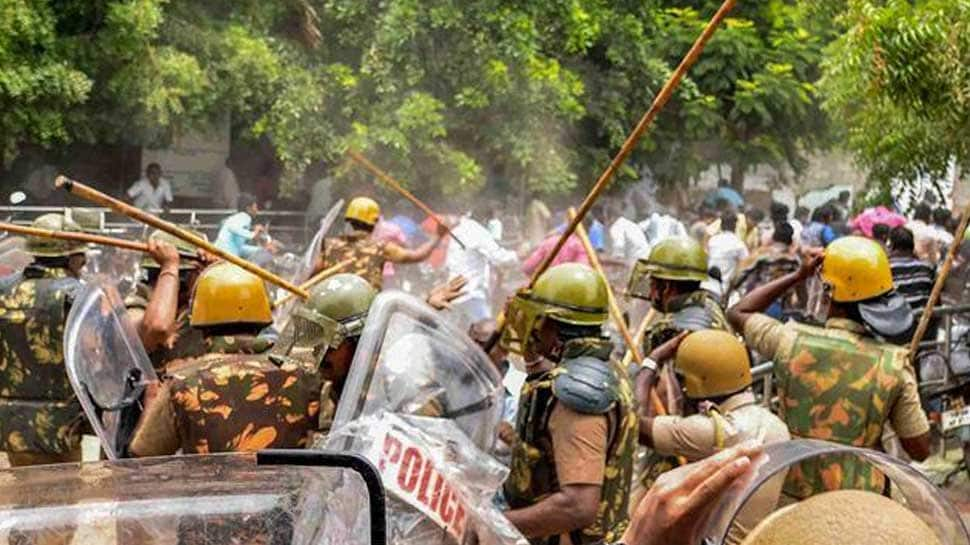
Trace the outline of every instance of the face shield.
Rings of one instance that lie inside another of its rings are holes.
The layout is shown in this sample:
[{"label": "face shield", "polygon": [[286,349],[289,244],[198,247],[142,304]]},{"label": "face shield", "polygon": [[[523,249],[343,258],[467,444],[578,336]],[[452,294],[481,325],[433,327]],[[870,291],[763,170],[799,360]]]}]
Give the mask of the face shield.
[{"label": "face shield", "polygon": [[304,355],[313,354],[315,359],[321,359],[328,349],[336,349],[347,339],[359,335],[362,329],[366,315],[355,316],[340,322],[304,306],[300,306],[294,310],[292,318],[281,336],[280,344],[286,355]]},{"label": "face shield", "polygon": [[650,300],[652,284],[652,278],[651,274],[654,270],[653,266],[641,260],[636,262],[631,273],[627,288],[627,295],[637,298],[646,300]]},{"label": "face shield", "polygon": [[536,349],[532,335],[535,330],[540,326],[547,309],[547,305],[532,298],[531,294],[526,291],[515,295],[509,304],[506,319],[506,324],[500,341],[501,347],[511,354],[527,357],[533,354]]}]

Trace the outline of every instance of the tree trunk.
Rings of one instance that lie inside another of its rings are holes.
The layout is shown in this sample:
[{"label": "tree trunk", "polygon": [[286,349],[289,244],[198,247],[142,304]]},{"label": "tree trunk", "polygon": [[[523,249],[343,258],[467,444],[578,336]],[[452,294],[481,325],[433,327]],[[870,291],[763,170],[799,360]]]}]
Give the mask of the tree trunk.
[{"label": "tree trunk", "polygon": [[744,188],[744,180],[747,167],[741,161],[737,161],[731,165],[730,185],[737,191],[743,194]]}]

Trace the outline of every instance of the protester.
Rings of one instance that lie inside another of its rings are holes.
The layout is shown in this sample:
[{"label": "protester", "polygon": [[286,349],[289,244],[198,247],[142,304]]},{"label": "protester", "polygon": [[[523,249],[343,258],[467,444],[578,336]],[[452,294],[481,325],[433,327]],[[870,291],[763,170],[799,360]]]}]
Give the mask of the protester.
[{"label": "protester", "polygon": [[234,214],[225,219],[219,231],[215,244],[219,248],[231,254],[248,260],[254,257],[262,248],[258,244],[253,244],[259,235],[265,231],[265,227],[261,225],[252,226],[252,222],[259,211],[259,205],[256,198],[252,195],[244,193],[238,199],[238,211]]},{"label": "protester", "polygon": [[929,204],[923,202],[916,205],[913,213],[913,217],[906,225],[914,237],[915,253],[919,259],[933,263],[939,262],[939,245],[936,231],[930,224],[932,217],[932,209]]},{"label": "protester", "polygon": [[[517,254],[503,248],[496,242],[494,236],[476,220],[486,215],[481,212],[484,207],[477,207],[469,214],[462,217],[453,229],[454,234],[463,242],[464,248],[456,244],[449,248],[445,262],[449,279],[460,275],[467,280],[465,294],[454,302],[453,308],[464,316],[471,327],[492,319],[492,311],[490,303],[492,299],[491,271],[493,267],[509,267],[517,261]],[[476,219],[475,210],[480,215]]]},{"label": "protester", "polygon": [[161,210],[174,200],[173,197],[171,184],[168,179],[162,178],[162,167],[157,163],[150,163],[146,168],[145,177],[138,180],[127,190],[127,195],[136,207],[145,210]]},{"label": "protester", "polygon": [[889,238],[892,230],[889,225],[882,223],[877,223],[872,226],[872,239],[878,242],[888,253],[889,245]]},{"label": "protester", "polygon": [[609,229],[609,235],[611,243],[610,254],[612,258],[629,263],[649,254],[650,246],[643,230],[635,223],[622,215],[618,206],[615,205],[608,209],[609,215],[615,218]]},{"label": "protester", "polygon": [[[792,250],[793,229],[789,223],[779,223],[773,230],[771,243],[758,249],[742,262],[736,275],[731,284],[730,293],[739,290],[743,293],[747,293],[758,287],[799,269],[800,263],[798,256]],[[764,313],[779,320],[794,313],[797,306],[795,289],[775,301]]]},{"label": "protester", "polygon": [[936,277],[936,267],[932,264],[917,258],[914,252],[915,244],[912,232],[905,227],[897,227],[891,231],[889,238],[890,258],[890,264],[894,285],[898,293],[904,297],[915,313],[923,310],[929,300]]},{"label": "protester", "polygon": [[732,213],[725,213],[721,219],[721,231],[710,238],[707,245],[710,267],[720,270],[721,279],[717,286],[717,295],[722,296],[726,295],[736,272],[740,262],[747,257],[749,253],[747,247],[735,232],[737,224],[737,216]]},{"label": "protester", "polygon": [[[589,258],[579,237],[574,233],[568,237],[564,245],[559,252],[553,259],[550,266],[560,265],[566,263],[574,263],[589,264]],[[560,237],[559,233],[553,233],[546,238],[529,256],[522,264],[522,272],[531,276],[548,255],[552,252]]]},{"label": "protester", "polygon": [[950,229],[950,225],[952,218],[952,214],[949,209],[942,207],[937,207],[933,213],[933,224],[932,224],[940,252],[945,252],[954,241],[954,237]]},{"label": "protester", "polygon": [[824,248],[838,237],[831,226],[835,213],[830,206],[824,205],[813,212],[811,221],[802,232],[802,245],[809,248]]}]

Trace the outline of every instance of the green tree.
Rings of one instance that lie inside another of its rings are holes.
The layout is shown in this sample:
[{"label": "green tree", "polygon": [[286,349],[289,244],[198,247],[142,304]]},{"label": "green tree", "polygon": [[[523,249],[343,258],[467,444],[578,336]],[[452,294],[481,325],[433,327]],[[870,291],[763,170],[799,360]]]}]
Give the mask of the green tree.
[{"label": "green tree", "polygon": [[[806,166],[805,154],[827,144],[827,121],[820,109],[815,85],[826,34],[805,26],[807,15],[816,15],[797,3],[780,0],[769,0],[764,2],[740,3],[708,45],[689,77],[699,91],[712,102],[716,118],[705,123],[713,130],[699,150],[704,164],[727,164],[731,166],[731,182],[735,187],[742,188],[745,174],[751,167],[764,164],[780,168],[789,167],[797,174]],[[649,44],[669,63],[673,63],[696,37],[720,2],[710,1],[679,2],[657,13],[657,32]]]},{"label": "green tree", "polygon": [[870,181],[885,193],[894,182],[903,182],[925,177],[938,179],[945,176],[952,161],[966,171],[970,157],[970,144],[965,137],[970,124],[970,0],[905,0],[871,1],[855,0],[849,3],[841,21],[847,30],[826,52],[822,85],[826,97],[825,106],[844,128],[846,143],[869,173]]}]

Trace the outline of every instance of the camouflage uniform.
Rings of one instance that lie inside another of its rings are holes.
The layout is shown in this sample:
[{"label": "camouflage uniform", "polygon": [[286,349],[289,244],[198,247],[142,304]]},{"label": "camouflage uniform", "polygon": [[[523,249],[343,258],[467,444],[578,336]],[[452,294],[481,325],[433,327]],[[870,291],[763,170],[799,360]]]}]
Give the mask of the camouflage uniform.
[{"label": "camouflage uniform", "polygon": [[713,329],[731,331],[722,307],[713,294],[705,290],[698,290],[675,299],[668,304],[668,311],[648,328],[644,338],[643,356],[648,355],[657,347],[686,330],[696,331],[706,329]]},{"label": "camouflage uniform", "polygon": [[23,272],[0,279],[0,448],[10,453],[25,453],[51,456],[53,460],[61,458],[65,461],[77,457],[84,418],[65,371],[62,343],[67,313],[80,283],[63,269],[30,265]]},{"label": "camouflage uniform", "polygon": [[[203,355],[207,352],[204,338],[200,329],[190,327],[190,316],[188,310],[184,309],[178,313],[175,320],[176,332],[176,338],[174,346],[170,348],[162,346],[149,353],[149,358],[157,373],[164,374],[167,364],[175,360],[197,357]],[[136,287],[134,293],[125,298],[125,307],[130,310],[137,310],[144,312],[151,297],[151,289],[148,285],[140,283]]]},{"label": "camouflage uniform", "polygon": [[377,290],[382,289],[383,273],[385,259],[385,243],[374,239],[366,232],[358,231],[351,234],[338,237],[325,239],[323,246],[323,261],[326,266],[331,266],[352,258],[353,262],[347,272],[363,277]]},{"label": "camouflage uniform", "polygon": [[[607,464],[602,485],[601,501],[595,522],[591,526],[569,533],[574,545],[616,541],[621,537],[629,522],[628,512],[629,486],[633,470],[633,459],[637,441],[638,421],[635,412],[632,387],[624,371],[607,360],[613,347],[599,339],[579,339],[567,343],[561,364],[553,370],[529,377],[521,393],[517,425],[518,440],[512,455],[511,472],[504,489],[509,505],[514,509],[531,506],[559,490],[554,447],[548,426],[554,408],[561,400],[555,386],[559,377],[569,372],[570,362],[586,355],[601,361],[616,380],[615,401],[604,414],[608,421]],[[555,543],[559,536],[529,540],[534,544]]]},{"label": "camouflage uniform", "polygon": [[[830,319],[823,328],[790,322],[783,324],[764,315],[753,315],[745,325],[745,339],[764,356],[772,359],[781,402],[780,414],[794,437],[813,438],[866,448],[879,448],[884,424],[890,420],[900,437],[917,437],[930,429],[919,405],[919,398],[913,373],[907,362],[907,351],[897,346],[880,342],[869,336],[861,324],[843,319]],[[785,494],[802,499],[818,492],[848,488],[883,492],[884,477],[869,464],[848,458],[823,457],[804,462],[789,471],[785,486]]]},{"label": "camouflage uniform", "polygon": [[132,442],[132,450],[142,454],[157,454],[176,446],[186,453],[232,452],[249,452],[265,448],[299,448],[306,447],[309,433],[317,429],[322,389],[321,378],[316,368],[285,357],[267,354],[268,344],[261,345],[258,339],[242,336],[207,339],[213,352],[198,358],[174,362],[169,366],[170,378],[163,387],[165,391],[147,410]]}]

